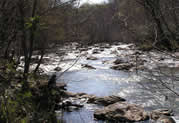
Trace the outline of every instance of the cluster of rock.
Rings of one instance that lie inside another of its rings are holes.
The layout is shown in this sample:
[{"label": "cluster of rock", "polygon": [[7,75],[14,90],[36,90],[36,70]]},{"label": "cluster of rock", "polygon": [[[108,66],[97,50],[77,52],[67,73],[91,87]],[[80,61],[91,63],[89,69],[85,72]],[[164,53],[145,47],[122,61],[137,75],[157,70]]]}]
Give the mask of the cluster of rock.
[{"label": "cluster of rock", "polygon": [[99,109],[95,111],[94,116],[96,118],[102,120],[108,120],[118,122],[131,122],[144,121],[149,119],[149,117],[147,113],[145,112],[143,108],[134,104],[129,104],[125,102],[118,102],[107,106],[102,109]]},{"label": "cluster of rock", "polygon": [[98,97],[94,95],[89,95],[85,93],[72,93],[67,91],[63,91],[63,94],[64,100],[58,104],[59,107],[67,109],[67,111],[70,111],[77,110],[82,107],[87,103],[100,105],[104,107],[100,109],[96,109],[94,112],[94,118],[97,120],[104,120],[108,121],[124,123],[131,122],[136,122],[149,120],[154,123],[158,122],[159,123],[175,123],[175,121],[170,117],[172,114],[172,112],[168,110],[155,110],[150,112],[146,112],[143,107],[133,104],[127,103],[125,99],[121,97],[117,96],[110,96],[102,97]]},{"label": "cluster of rock", "polygon": [[98,97],[94,95],[90,95],[85,93],[73,93],[66,91],[66,89],[67,85],[65,83],[61,83],[61,82],[56,83],[56,75],[53,75],[49,81],[48,83],[48,87],[51,88],[58,88],[60,91],[60,97],[57,97],[57,99],[61,98],[58,103],[57,101],[56,108],[57,110],[62,108],[67,110],[68,111],[72,111],[77,110],[83,107],[87,103],[100,105],[104,107],[103,108],[95,110],[94,113],[94,117],[98,120],[106,120],[108,121],[125,123],[128,122],[136,122],[140,121],[151,120],[155,123],[155,122],[168,123],[175,123],[175,121],[169,116],[173,116],[172,111],[166,110],[155,110],[150,112],[146,112],[142,107],[135,104],[131,104],[126,102],[127,101],[123,98],[118,96],[114,96]]}]

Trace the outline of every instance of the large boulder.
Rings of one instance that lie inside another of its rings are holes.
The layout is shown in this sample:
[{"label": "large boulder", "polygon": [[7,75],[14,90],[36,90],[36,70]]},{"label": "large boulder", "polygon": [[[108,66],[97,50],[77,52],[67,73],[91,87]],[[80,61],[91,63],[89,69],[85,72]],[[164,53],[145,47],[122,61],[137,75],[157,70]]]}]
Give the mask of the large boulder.
[{"label": "large boulder", "polygon": [[145,112],[143,108],[134,104],[129,104],[125,102],[120,102],[113,104],[103,108],[104,109],[98,109],[94,112],[94,116],[96,119],[103,120],[107,120],[117,122],[135,122],[148,120],[149,118],[148,114]]}]

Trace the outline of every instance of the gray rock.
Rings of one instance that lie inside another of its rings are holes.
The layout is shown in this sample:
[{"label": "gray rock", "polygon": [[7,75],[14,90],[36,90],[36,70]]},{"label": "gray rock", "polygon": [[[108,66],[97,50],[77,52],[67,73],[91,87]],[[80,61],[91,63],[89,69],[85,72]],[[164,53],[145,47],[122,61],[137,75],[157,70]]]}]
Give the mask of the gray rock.
[{"label": "gray rock", "polygon": [[112,63],[116,64],[120,64],[128,62],[127,61],[126,59],[126,61],[122,59],[117,59]]},{"label": "gray rock", "polygon": [[96,68],[90,65],[86,64],[85,64],[80,65],[84,68],[92,69],[96,69]]},{"label": "gray rock", "polygon": [[157,120],[157,123],[176,123],[172,117],[163,115]]},{"label": "gray rock", "polygon": [[111,69],[118,70],[129,70],[133,67],[135,66],[133,64],[123,63],[124,64],[120,64],[112,66]]},{"label": "gray rock", "polygon": [[129,104],[125,102],[119,102],[121,103],[116,103],[108,106],[102,109],[98,109],[94,112],[94,116],[96,119],[103,120],[108,120],[118,122],[135,122],[142,121],[150,119],[149,118],[148,114],[145,112],[143,108],[134,104]]},{"label": "gray rock", "polygon": [[85,59],[90,60],[98,60],[98,58],[93,56],[89,56]]},{"label": "gray rock", "polygon": [[106,106],[112,104],[123,101],[127,101],[123,98],[118,96],[111,95],[113,96],[99,97],[94,97],[90,99],[92,100],[93,99],[94,100],[93,103],[102,105]]},{"label": "gray rock", "polygon": [[82,51],[87,51],[89,49],[87,48],[81,48],[79,49],[82,53]]},{"label": "gray rock", "polygon": [[100,50],[98,49],[93,49],[92,54],[98,54]]},{"label": "gray rock", "polygon": [[165,109],[159,109],[152,111],[150,114],[150,118],[154,120],[156,120],[160,118],[160,117],[164,115],[167,116],[172,116],[173,114],[171,110]]}]

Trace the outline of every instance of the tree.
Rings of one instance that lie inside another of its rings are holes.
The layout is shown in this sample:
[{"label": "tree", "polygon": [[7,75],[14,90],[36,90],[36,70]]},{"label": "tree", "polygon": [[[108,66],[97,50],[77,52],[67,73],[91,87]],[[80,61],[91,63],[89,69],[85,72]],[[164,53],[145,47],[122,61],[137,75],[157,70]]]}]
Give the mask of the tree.
[{"label": "tree", "polygon": [[[177,1],[175,0],[166,1],[156,0],[136,0],[139,4],[143,6],[145,10],[150,16],[153,21],[156,25],[157,32],[155,36],[157,37],[157,40],[154,45],[157,43],[161,43],[162,44],[169,49],[172,50],[174,46],[173,45],[173,41],[175,41],[177,40],[178,30],[177,28],[178,24],[178,18],[176,13]],[[174,19],[176,25],[171,24]],[[170,13],[173,16],[169,16]],[[174,25],[174,29],[173,27]]]}]

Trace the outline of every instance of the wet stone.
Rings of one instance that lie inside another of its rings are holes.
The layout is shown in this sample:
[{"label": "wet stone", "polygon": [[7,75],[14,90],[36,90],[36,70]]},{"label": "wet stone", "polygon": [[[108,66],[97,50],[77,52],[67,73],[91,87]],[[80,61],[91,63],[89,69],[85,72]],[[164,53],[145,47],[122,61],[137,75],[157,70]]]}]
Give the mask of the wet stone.
[{"label": "wet stone", "polygon": [[156,120],[160,118],[160,117],[164,115],[167,116],[172,116],[173,114],[171,110],[165,109],[159,109],[152,111],[150,114],[150,118],[154,120]]},{"label": "wet stone", "polygon": [[172,117],[163,115],[157,120],[157,123],[176,123]]},{"label": "wet stone", "polygon": [[103,105],[105,106],[116,103],[116,102],[127,101],[123,98],[118,96],[112,95],[113,96],[99,97],[93,97],[93,103]]},{"label": "wet stone", "polygon": [[103,108],[104,109],[97,109],[94,114],[94,117],[99,120],[108,120],[116,122],[135,122],[148,120],[149,118],[148,114],[145,112],[143,108],[134,104],[129,104],[125,102],[119,102],[121,103],[116,103]]}]

